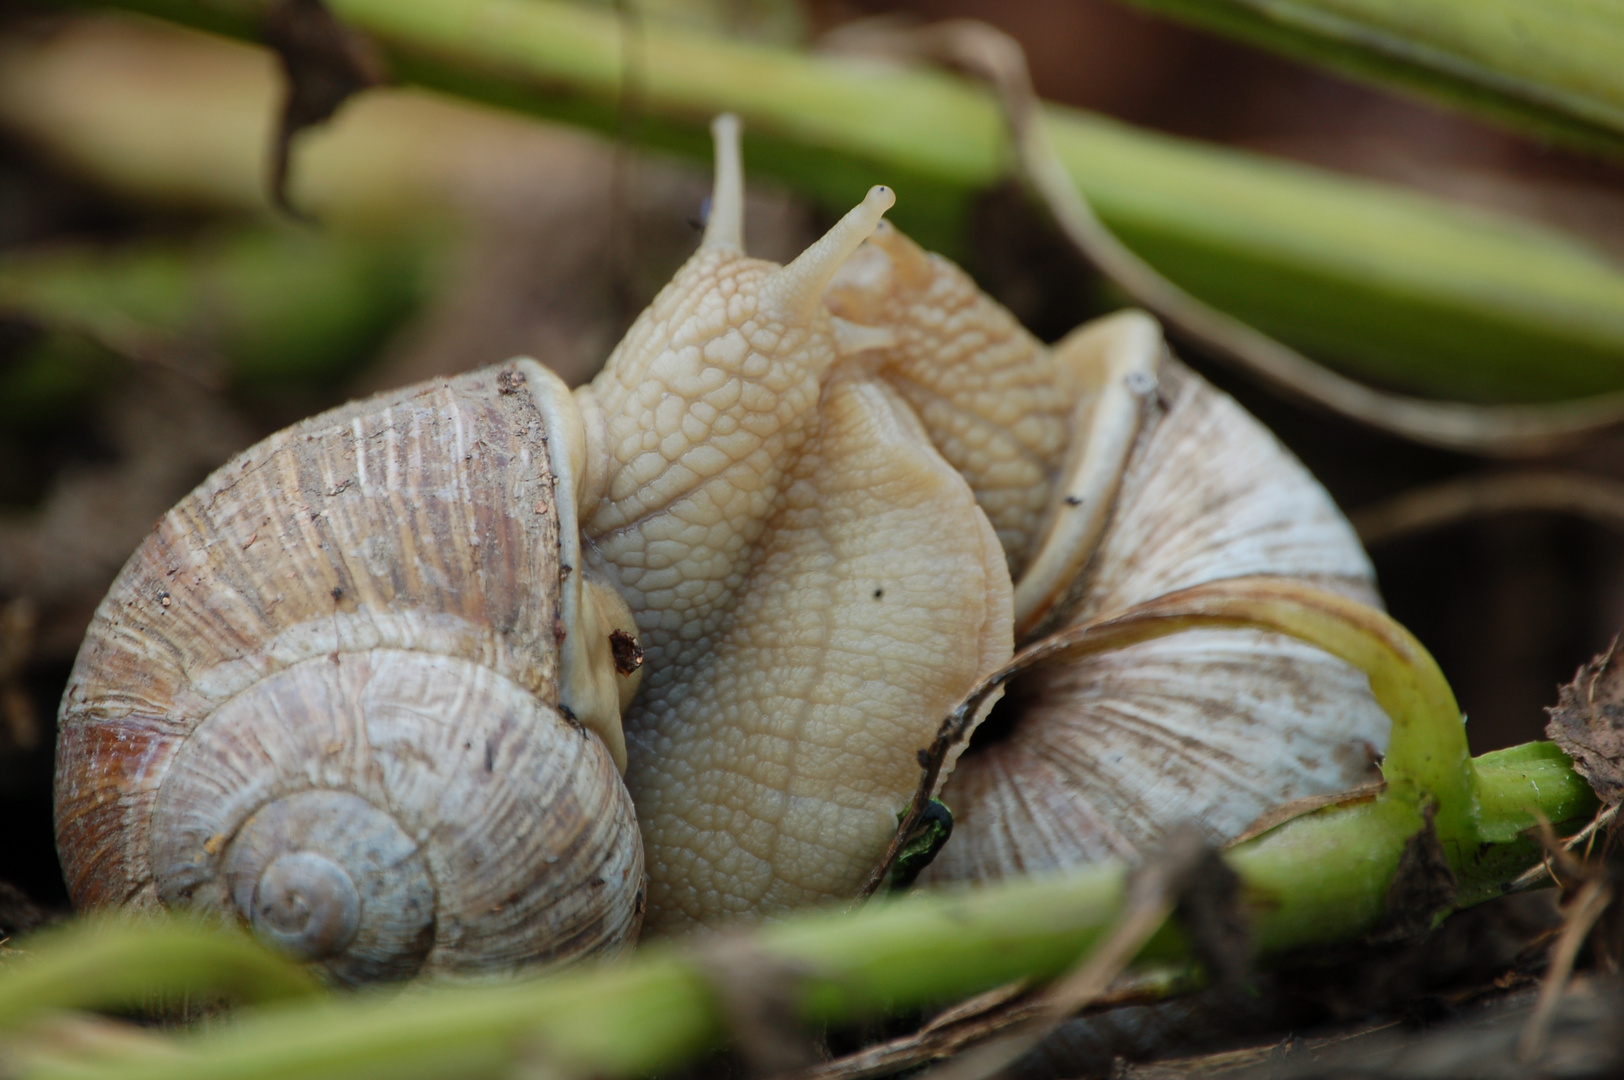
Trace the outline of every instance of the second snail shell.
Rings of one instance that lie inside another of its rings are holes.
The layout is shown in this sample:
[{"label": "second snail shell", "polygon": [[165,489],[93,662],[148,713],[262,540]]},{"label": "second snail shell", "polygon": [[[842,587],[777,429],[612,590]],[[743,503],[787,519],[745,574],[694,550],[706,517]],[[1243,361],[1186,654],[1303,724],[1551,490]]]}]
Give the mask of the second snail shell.
[{"label": "second snail shell", "polygon": [[[962,758],[940,796],[955,812],[955,832],[924,880],[991,878],[1140,855],[1175,823],[1194,821],[1215,843],[1234,837],[1271,807],[1305,796],[1343,790],[1371,778],[1371,765],[1387,743],[1390,720],[1372,698],[1364,675],[1312,646],[1280,635],[1241,629],[1199,629],[1030,673],[1014,685],[997,735]],[[1109,525],[1069,599],[1063,623],[1078,624],[1193,585],[1259,573],[1293,578],[1380,606],[1369,565],[1348,525],[1304,467],[1236,403],[1182,365],[1164,360],[1151,415],[1129,459]]]},{"label": "second snail shell", "polygon": [[[77,903],[199,903],[236,915],[343,981],[507,967],[630,943],[646,900],[648,927],[668,934],[850,897],[881,854],[919,778],[919,757],[945,711],[1024,636],[1199,582],[1257,572],[1305,578],[1375,602],[1370,566],[1327,496],[1277,442],[1235,404],[1167,357],[1155,322],[1133,312],[1109,317],[1047,349],[954,267],[880,222],[894,196],[879,187],[800,257],[783,267],[745,255],[737,125],[720,120],[714,210],[700,249],[638,319],[594,381],[573,394],[529,360],[348,405],[279,434],[225,467],[160,523],[102,605],[64,701],[58,771],[58,839]],[[937,879],[980,878],[1134,854],[1174,822],[1195,818],[1215,837],[1231,835],[1272,803],[1353,785],[1386,741],[1386,721],[1358,674],[1312,649],[1244,631],[1197,631],[1130,648],[1019,684],[1000,723],[1008,735],[966,753],[942,792],[960,825],[930,873]],[[636,699],[610,659],[611,630],[630,640],[633,623],[647,658]]]},{"label": "second snail shell", "polygon": [[[896,327],[892,345],[877,350],[874,369],[900,386],[998,525],[1012,571],[1016,629],[1026,639],[1121,611],[1173,591],[1229,578],[1264,575],[1293,579],[1380,606],[1371,566],[1348,523],[1323,489],[1277,439],[1230,398],[1169,356],[1157,324],[1141,313],[1121,312],[1080,328],[1052,349],[1040,344],[954,265],[883,228],[837,279],[829,298],[836,312]],[[1279,635],[1240,629],[1200,629],[1018,676],[988,729],[950,767],[939,796],[954,814],[954,832],[921,881],[975,880],[1082,865],[1112,857],[1135,859],[1174,825],[1194,822],[1214,843],[1234,836],[1274,805],[1367,782],[1391,727],[1362,673],[1315,648]]]}]

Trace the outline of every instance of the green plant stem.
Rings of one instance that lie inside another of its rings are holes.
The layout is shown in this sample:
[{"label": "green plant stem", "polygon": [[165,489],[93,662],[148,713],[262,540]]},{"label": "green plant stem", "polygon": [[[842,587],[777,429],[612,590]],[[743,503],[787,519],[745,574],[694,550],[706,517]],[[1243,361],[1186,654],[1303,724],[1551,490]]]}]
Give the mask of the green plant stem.
[{"label": "green plant stem", "polygon": [[1381,85],[1405,90],[1545,139],[1617,159],[1624,151],[1624,9],[1580,0],[1157,0],[1125,0],[1136,6]]},{"label": "green plant stem", "polygon": [[156,997],[181,996],[196,989],[255,1001],[317,996],[321,989],[311,974],[300,965],[267,950],[234,929],[208,925],[178,915],[147,920],[90,919],[67,930],[47,932],[30,940],[27,950],[0,967],[0,1031],[35,1013],[64,1008],[117,1008],[144,1004]]},{"label": "green plant stem", "polygon": [[[1048,979],[1069,967],[1124,918],[1128,895],[1126,866],[1114,862],[1072,873],[1012,880],[970,889],[939,889],[871,903],[857,911],[808,913],[710,945],[655,944],[624,964],[584,969],[529,983],[474,988],[416,987],[392,999],[376,993],[310,1006],[291,1004],[242,1013],[233,1024],[174,1042],[175,1057],[153,1052],[153,1045],[97,1059],[45,1045],[22,1055],[22,1076],[183,1080],[187,1078],[462,1077],[504,1073],[527,1054],[574,1074],[627,1077],[678,1064],[727,1038],[727,1020],[712,982],[743,966],[784,984],[807,1021],[854,1018],[947,1000],[1019,978]],[[1301,583],[1257,578],[1219,582],[1178,592],[1047,641],[1022,652],[1029,664],[1212,624],[1266,627],[1313,642],[1364,670],[1395,727],[1384,792],[1368,801],[1346,802],[1293,818],[1227,852],[1243,882],[1259,949],[1265,956],[1359,938],[1389,918],[1389,890],[1407,844],[1425,825],[1426,803],[1465,904],[1487,899],[1540,856],[1523,831],[1541,821],[1574,824],[1597,807],[1594,795],[1555,746],[1542,742],[1468,760],[1457,707],[1434,662],[1404,629],[1379,611]],[[73,986],[63,972],[86,971],[84,944],[71,937],[14,971],[0,973],[0,1024],[26,1019],[30,985]],[[1164,926],[1137,958],[1149,962],[1189,961],[1178,926]],[[39,1006],[116,1004],[106,989],[87,985],[83,1002],[45,994]],[[112,995],[140,993],[127,962]],[[139,925],[121,955],[143,955]],[[230,962],[213,976],[242,980]]]},{"label": "green plant stem", "polygon": [[[437,987],[246,1011],[236,1023],[176,1041],[178,1058],[89,1060],[61,1055],[35,1057],[25,1076],[183,1080],[187,1078],[460,1077],[499,1074],[527,1051],[592,1076],[631,1076],[679,1063],[726,1039],[726,1024],[692,948],[654,945],[624,964],[576,970],[534,982],[475,988]],[[861,911],[808,913],[754,933],[755,950],[798,980],[802,1010],[809,1019],[851,1018],[947,1000],[1023,976],[1046,979],[1065,969],[1117,920],[1123,900],[1125,868],[1115,864],[1064,875],[1011,881],[969,890],[936,890],[871,903]],[[1411,804],[1396,799],[1332,808],[1296,819],[1228,853],[1252,900],[1257,940],[1264,955],[1356,938],[1378,924],[1385,912],[1388,885],[1405,844],[1421,823]],[[1463,904],[1497,895],[1508,877],[1538,861],[1539,848],[1519,834],[1541,819],[1572,825],[1595,810],[1595,798],[1554,745],[1537,743],[1480,757],[1475,761],[1481,833],[1501,839],[1456,851]],[[1169,960],[1183,957],[1181,934],[1169,928],[1153,941],[1140,960]],[[0,972],[0,1002],[19,975],[56,963],[59,955],[42,944],[29,965]],[[110,1004],[103,995],[92,1001],[49,1004]]]},{"label": "green plant stem", "polygon": [[65,245],[8,251],[0,260],[0,315],[18,319],[47,332],[18,354],[0,377],[0,423],[26,425],[49,419],[84,396],[108,386],[113,357],[187,367],[261,389],[333,381],[355,371],[426,294],[436,246],[425,237],[404,233],[392,238],[359,238],[284,229],[245,228],[213,233],[185,243],[145,240],[119,245]]},{"label": "green plant stem", "polygon": [[[1548,400],[1624,387],[1624,273],[1601,254],[1553,232],[1379,185],[1136,130],[1076,111],[1049,109],[1056,153],[1107,223],[1141,255],[1194,294],[1323,360],[1406,389],[1471,400]],[[639,133],[649,144],[705,157],[704,120],[724,108],[743,114],[751,174],[779,179],[835,208],[850,206],[876,180],[899,190],[898,222],[928,245],[959,255],[964,217],[973,195],[1007,175],[1009,156],[996,107],[986,95],[954,78],[865,61],[830,59],[648,26],[638,53]],[[403,79],[512,108],[613,131],[626,52],[612,15],[544,0],[332,0],[334,13],[380,41]],[[255,0],[122,0],[121,5],[252,37]]]}]

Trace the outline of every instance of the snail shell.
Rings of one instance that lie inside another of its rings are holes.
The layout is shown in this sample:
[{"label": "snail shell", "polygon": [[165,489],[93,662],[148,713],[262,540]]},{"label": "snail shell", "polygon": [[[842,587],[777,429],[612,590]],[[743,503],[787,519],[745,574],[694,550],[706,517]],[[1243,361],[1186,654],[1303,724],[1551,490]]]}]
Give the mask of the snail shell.
[{"label": "snail shell", "polygon": [[[1193,820],[1215,843],[1237,835],[1269,808],[1300,797],[1345,789],[1369,779],[1372,759],[1387,742],[1390,721],[1371,696],[1365,675],[1327,654],[1283,635],[1238,629],[1201,628],[1022,676],[978,745],[962,756],[940,796],[956,812],[953,838],[927,872],[927,880],[984,879],[1138,855],[1175,824]],[[1379,606],[1372,570],[1350,527],[1304,467],[1239,405],[1176,361],[1163,360],[1145,426],[1131,452],[1112,514],[1089,564],[1070,588],[1060,623],[1080,623],[1192,585],[1258,573],[1291,577]]]},{"label": "snail shell", "polygon": [[57,770],[57,841],[76,906],[184,904],[225,912],[344,983],[505,968],[626,947],[636,937],[643,906],[642,853],[632,808],[615,766],[616,727],[591,732],[557,704],[570,675],[567,641],[595,623],[579,614],[579,571],[561,559],[561,531],[574,529],[573,507],[547,443],[567,441],[545,421],[555,388],[534,363],[495,368],[346,405],[276,434],[229,462],[158,523],[99,607],[63,698]]}]

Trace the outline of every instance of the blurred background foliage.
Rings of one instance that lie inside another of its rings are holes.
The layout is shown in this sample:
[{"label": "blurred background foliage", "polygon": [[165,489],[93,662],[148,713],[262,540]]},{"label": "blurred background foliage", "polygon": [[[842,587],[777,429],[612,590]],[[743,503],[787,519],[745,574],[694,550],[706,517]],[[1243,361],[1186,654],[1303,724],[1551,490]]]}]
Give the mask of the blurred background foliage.
[{"label": "blurred background foliage", "polygon": [[[952,75],[850,52],[863,20],[987,19],[1023,43],[1065,164],[1109,225],[1175,282],[1321,360],[1374,385],[1462,401],[1543,401],[1624,389],[1624,99],[1616,57],[1622,17],[1580,3],[1177,0],[704,0],[332,0],[331,10],[366,36],[387,79],[292,141],[287,214],[267,194],[281,87],[276,56],[255,43],[264,7],[249,0],[132,0],[123,10],[10,1],[0,13],[0,821],[7,823],[0,875],[50,909],[64,902],[51,844],[48,786],[54,708],[90,611],[154,519],[230,454],[292,420],[350,397],[527,352],[576,382],[589,378],[628,322],[691,249],[708,184],[704,120],[725,106],[745,116],[751,253],[785,260],[874,181],[898,188],[898,223],[959,260],[1045,338],[1125,302],[1066,246],[1015,185],[997,110],[985,93]],[[1476,753],[1538,737],[1556,685],[1624,626],[1624,547],[1596,515],[1543,511],[1475,518],[1385,540],[1372,551],[1390,608],[1437,656],[1468,714]],[[1187,357],[1271,425],[1352,512],[1435,481],[1483,473],[1484,461],[1409,445],[1274,397],[1192,353]],[[1620,439],[1606,432],[1540,463],[1591,483],[1624,479]]]}]

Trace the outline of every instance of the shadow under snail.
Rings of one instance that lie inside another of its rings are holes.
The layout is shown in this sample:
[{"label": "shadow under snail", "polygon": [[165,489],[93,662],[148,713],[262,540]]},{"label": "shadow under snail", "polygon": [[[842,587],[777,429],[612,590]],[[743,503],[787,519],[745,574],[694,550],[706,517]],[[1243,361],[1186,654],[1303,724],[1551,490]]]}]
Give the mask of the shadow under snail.
[{"label": "shadow under snail", "polygon": [[[225,912],[342,982],[501,970],[630,947],[642,922],[665,934],[851,896],[887,845],[941,716],[980,675],[1008,659],[1018,638],[1204,581],[1255,573],[1294,576],[1376,603],[1370,565],[1329,498],[1274,438],[1225,396],[1168,357],[1157,324],[1140,313],[1113,314],[1046,348],[948,261],[923,252],[881,219],[894,197],[881,186],[786,267],[745,256],[737,123],[719,118],[714,205],[699,249],[638,319],[591,384],[572,393],[542,365],[527,359],[350,403],[276,434],[225,465],[158,523],[98,609],[62,702],[56,787],[58,844],[76,905],[191,905]],[[1388,730],[1361,674],[1306,645],[1250,630],[1198,630],[1095,657],[1017,686],[1008,735],[959,761],[942,794],[959,823],[927,879],[981,878],[1133,854],[1175,822],[1195,818],[1214,837],[1232,835],[1272,804],[1356,784]]]}]

